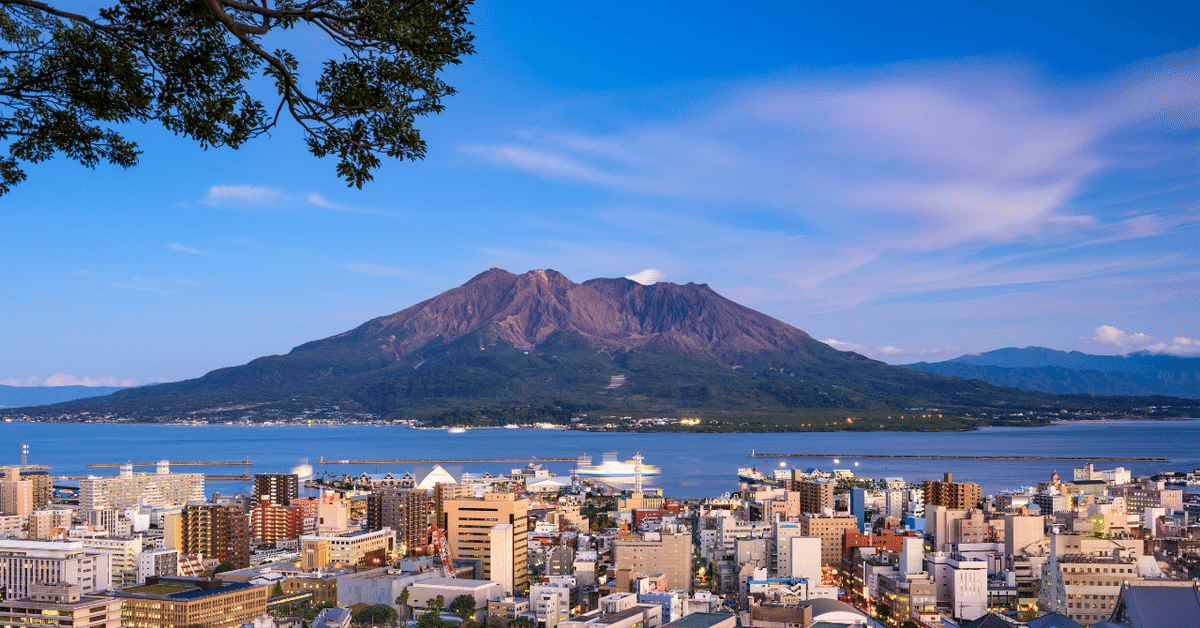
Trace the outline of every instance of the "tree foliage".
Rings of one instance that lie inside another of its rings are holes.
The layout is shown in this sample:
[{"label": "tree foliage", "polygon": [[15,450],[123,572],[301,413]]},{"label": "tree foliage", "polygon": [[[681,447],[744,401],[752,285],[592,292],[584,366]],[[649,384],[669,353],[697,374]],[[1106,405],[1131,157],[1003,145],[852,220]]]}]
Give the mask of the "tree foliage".
[{"label": "tree foliage", "polygon": [[[413,160],[424,157],[426,146],[414,124],[417,117],[442,112],[442,98],[456,93],[440,76],[441,70],[473,52],[467,12],[472,0],[126,0],[86,15],[55,8],[40,0],[0,0],[0,147],[0,195],[27,177],[22,165],[44,161],[60,153],[90,168],[103,161],[125,167],[137,164],[140,148],[112,127],[129,123],[156,120],[169,130],[207,146],[237,146],[269,131],[288,116],[302,127],[308,150],[318,157],[335,156],[339,177],[361,188],[380,164],[380,156]],[[280,32],[296,29],[310,47],[321,37],[338,47],[341,59],[327,59],[311,79],[303,77],[297,55],[278,45]],[[260,74],[274,84],[275,95],[266,98],[251,93]]]},{"label": "tree foliage", "polygon": [[435,611],[430,611],[419,616],[417,620],[417,628],[456,628],[454,623],[441,618],[439,614]]},{"label": "tree foliage", "polygon": [[474,617],[476,602],[474,596],[467,594],[463,594],[456,597],[452,600],[448,609],[450,612],[458,616],[465,622],[472,622]]},{"label": "tree foliage", "polygon": [[353,613],[352,618],[355,623],[362,625],[385,625],[394,626],[398,617],[396,610],[390,606],[383,604],[379,604],[365,607]]}]

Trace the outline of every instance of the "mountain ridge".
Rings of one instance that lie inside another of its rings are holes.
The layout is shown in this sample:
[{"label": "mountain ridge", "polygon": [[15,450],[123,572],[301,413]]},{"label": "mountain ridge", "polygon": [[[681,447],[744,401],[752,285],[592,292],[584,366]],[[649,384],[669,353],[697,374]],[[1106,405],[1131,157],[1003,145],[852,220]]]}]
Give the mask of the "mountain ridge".
[{"label": "mountain ridge", "polygon": [[[1107,412],[1128,412],[1132,401],[1060,397],[896,367],[823,344],[800,329],[724,298],[705,284],[640,283],[627,279],[591,279],[578,284],[550,268],[517,275],[494,267],[460,285],[389,315],[379,316],[345,332],[298,345],[286,354],[260,357],[243,365],[217,369],[195,379],[122,391],[106,397],[60,404],[37,410],[47,415],[91,412],[143,420],[192,419],[216,412],[285,417],[318,406],[401,419],[498,421],[503,417],[549,417],[559,422],[581,413],[658,416],[775,417],[782,427],[797,426],[800,416],[871,416],[873,424],[901,429],[925,429],[925,424],[892,424],[906,408],[938,406],[960,415],[1000,417],[1022,408],[1102,408]],[[623,386],[609,387],[616,376],[623,376]]]}]

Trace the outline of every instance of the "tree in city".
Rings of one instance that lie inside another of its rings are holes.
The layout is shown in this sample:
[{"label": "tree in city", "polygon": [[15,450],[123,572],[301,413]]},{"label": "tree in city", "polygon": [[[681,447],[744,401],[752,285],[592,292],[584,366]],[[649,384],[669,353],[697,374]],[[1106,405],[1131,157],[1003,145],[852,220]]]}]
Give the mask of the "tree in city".
[{"label": "tree in city", "polygon": [[[111,8],[62,1],[63,7],[87,11],[81,14],[53,5],[53,0],[0,0],[0,195],[27,178],[24,166],[62,155],[90,168],[104,162],[128,168],[137,164],[142,149],[124,136],[129,123],[159,122],[171,132],[194,140],[202,147],[238,147],[290,118],[301,129],[307,149],[317,157],[334,156],[338,177],[360,188],[381,164],[380,156],[413,160],[423,158],[427,148],[415,124],[417,118],[443,111],[443,99],[456,91],[441,78],[442,70],[474,52],[467,13],[472,0],[118,0]],[[330,44],[337,51],[316,68],[302,69],[298,56],[283,45],[314,50]]]},{"label": "tree in city", "polygon": [[439,593],[436,597],[426,603],[436,611],[439,611],[445,607],[445,596]]},{"label": "tree in city", "polygon": [[448,610],[462,619],[464,623],[471,623],[474,619],[476,602],[474,596],[467,594],[462,594],[453,599]]},{"label": "tree in city", "polygon": [[396,604],[400,607],[405,619],[407,620],[410,610],[408,605],[409,597],[409,591],[406,587],[395,600]]},{"label": "tree in city", "polygon": [[882,622],[886,623],[891,616],[892,613],[890,607],[884,603],[878,603],[875,608],[876,612],[876,617]]},{"label": "tree in city", "polygon": [[229,561],[223,561],[213,570],[213,574],[215,575],[226,572],[235,570],[235,566]]},{"label": "tree in city", "polygon": [[537,628],[537,622],[529,617],[518,617],[508,622],[508,628]]},{"label": "tree in city", "polygon": [[285,595],[285,593],[279,581],[277,581],[274,586],[272,593],[272,597],[281,597]]},{"label": "tree in city", "polygon": [[456,626],[451,622],[441,618],[439,614],[435,611],[431,611],[421,615],[417,620],[417,624],[418,628],[456,628]]},{"label": "tree in city", "polygon": [[370,626],[386,625],[390,626],[394,626],[398,617],[395,609],[388,605],[384,604],[377,604],[364,607],[353,613],[352,620],[359,625]]}]

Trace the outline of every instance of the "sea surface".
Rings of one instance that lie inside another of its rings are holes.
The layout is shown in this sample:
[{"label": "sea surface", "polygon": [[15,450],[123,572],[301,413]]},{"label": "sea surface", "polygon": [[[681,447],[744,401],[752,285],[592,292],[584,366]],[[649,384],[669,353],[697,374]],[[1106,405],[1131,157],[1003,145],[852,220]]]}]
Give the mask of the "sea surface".
[{"label": "sea surface", "polygon": [[[907,454],[1166,457],[1170,462],[1096,462],[1097,470],[1124,466],[1137,476],[1162,471],[1189,471],[1200,468],[1200,419],[1177,421],[1080,421],[1041,427],[1000,427],[952,433],[881,432],[855,433],[609,433],[530,429],[474,429],[461,434],[393,426],[275,426],[0,423],[0,465],[19,464],[21,444],[30,446],[29,463],[53,466],[52,476],[115,475],[118,469],[87,469],[87,463],[146,461],[252,460],[253,466],[176,467],[172,470],[227,474],[286,472],[307,457],[316,475],[390,471],[397,475],[412,471],[412,465],[322,465],[320,459],[504,458],[509,457],[574,458],[587,453],[597,464],[604,452],[617,452],[623,461],[640,451],[646,462],[662,468],[662,475],[645,479],[648,486],[662,488],[669,498],[712,497],[739,489],[735,472],[746,464],[766,473],[782,467],[849,469],[861,477],[900,477],[912,483],[952,473],[955,480],[979,483],[985,495],[1037,484],[1056,471],[1066,480],[1083,461],[912,460],[855,458],[856,454]],[[506,473],[523,463],[470,463],[463,466],[469,473]],[[208,482],[207,492],[235,493],[249,490],[250,482]],[[750,452],[832,454],[822,458],[750,458]],[[574,463],[548,462],[545,467],[562,476],[570,473]]]}]

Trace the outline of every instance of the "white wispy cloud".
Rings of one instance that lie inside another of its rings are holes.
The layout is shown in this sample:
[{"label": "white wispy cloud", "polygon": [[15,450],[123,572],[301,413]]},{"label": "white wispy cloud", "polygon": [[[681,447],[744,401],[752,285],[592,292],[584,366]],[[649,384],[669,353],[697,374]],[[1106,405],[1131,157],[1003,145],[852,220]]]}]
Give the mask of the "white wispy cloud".
[{"label": "white wispy cloud", "polygon": [[196,248],[191,247],[178,243],[168,243],[167,247],[173,250],[193,255],[206,256],[209,254]]},{"label": "white wispy cloud", "polygon": [[821,342],[823,342],[841,351],[850,351],[866,355],[870,351],[865,347],[861,345],[853,343],[840,341],[832,338],[827,338]]},{"label": "white wispy cloud", "polygon": [[156,383],[169,382],[169,379],[161,377],[133,378],[122,378],[114,376],[93,377],[89,376],[79,376],[62,373],[58,373],[42,379],[37,377],[17,378],[10,377],[0,381],[2,385],[26,387],[90,386],[127,387]]},{"label": "white wispy cloud", "polygon": [[[680,120],[628,123],[606,134],[577,129],[528,130],[506,141],[468,145],[460,150],[498,166],[634,194],[770,207],[798,214],[830,233],[850,234],[865,245],[886,250],[938,251],[964,242],[999,243],[1064,235],[1070,240],[1080,228],[1101,228],[1110,220],[1071,205],[1085,182],[1116,167],[1119,133],[1147,124],[1194,128],[1200,104],[1200,85],[1195,72],[1180,71],[1200,61],[1196,50],[1152,61],[1099,82],[1053,86],[1020,68],[950,65],[892,68],[873,74],[849,74],[837,79],[800,79],[767,85],[724,86],[708,95],[709,107]],[[1127,238],[1163,233],[1151,215],[1123,226]]]},{"label": "white wispy cloud", "polygon": [[205,202],[209,205],[215,207],[231,206],[272,207],[278,205],[290,199],[289,195],[278,189],[264,186],[242,185],[215,185],[210,187]]}]

